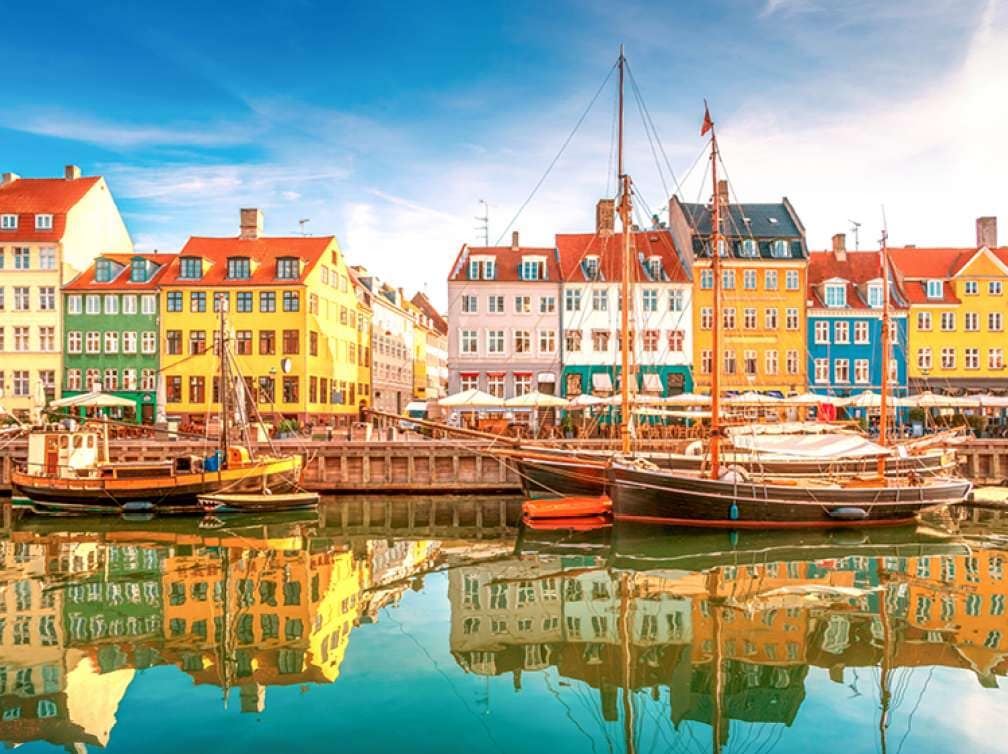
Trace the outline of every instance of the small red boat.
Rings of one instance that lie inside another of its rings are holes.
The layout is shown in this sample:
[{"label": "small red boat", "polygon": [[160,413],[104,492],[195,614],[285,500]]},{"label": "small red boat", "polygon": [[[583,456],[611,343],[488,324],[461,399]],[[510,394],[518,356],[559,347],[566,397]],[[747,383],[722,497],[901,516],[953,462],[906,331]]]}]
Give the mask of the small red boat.
[{"label": "small red boat", "polygon": [[597,516],[563,517],[534,519],[527,516],[523,519],[525,526],[535,531],[554,531],[559,530],[577,532],[584,532],[612,526],[612,522],[610,516]]},{"label": "small red boat", "polygon": [[545,519],[565,519],[603,516],[607,516],[611,514],[612,503],[608,497],[601,496],[597,497],[568,497],[557,499],[538,499],[528,500],[523,503],[522,509],[525,517],[530,520]]}]

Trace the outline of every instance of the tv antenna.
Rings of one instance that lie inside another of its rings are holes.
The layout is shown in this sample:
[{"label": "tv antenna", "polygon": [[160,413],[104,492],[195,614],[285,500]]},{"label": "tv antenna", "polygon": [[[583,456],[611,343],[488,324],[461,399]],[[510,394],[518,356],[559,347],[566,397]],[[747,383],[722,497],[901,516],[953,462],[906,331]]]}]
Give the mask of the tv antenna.
[{"label": "tv antenna", "polygon": [[310,222],[310,218],[303,218],[298,220],[298,223],[300,227],[300,232],[301,236],[305,236],[309,235],[305,232],[305,225]]},{"label": "tv antenna", "polygon": [[854,234],[855,250],[859,250],[859,230],[862,224],[857,221],[848,219],[848,221],[851,225],[851,230]]},{"label": "tv antenna", "polygon": [[480,215],[475,218],[480,223],[475,229],[478,234],[477,238],[482,237],[484,247],[489,247],[489,219],[488,204],[485,199],[480,199],[479,202],[482,211]]}]

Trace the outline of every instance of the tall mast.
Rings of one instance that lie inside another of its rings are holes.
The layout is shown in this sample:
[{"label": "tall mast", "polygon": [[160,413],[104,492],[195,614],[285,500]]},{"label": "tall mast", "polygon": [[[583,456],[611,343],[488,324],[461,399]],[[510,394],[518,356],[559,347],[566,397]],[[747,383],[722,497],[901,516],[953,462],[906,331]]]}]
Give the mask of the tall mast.
[{"label": "tall mast", "polygon": [[[880,257],[883,282],[883,301],[881,347],[881,387],[879,433],[879,443],[883,446],[887,445],[888,413],[889,372],[890,352],[891,348],[890,337],[890,306],[889,273],[887,242],[887,229],[882,230]],[[878,462],[880,475],[884,476],[885,468],[885,457],[881,457]]]},{"label": "tall mast", "polygon": [[721,314],[721,288],[722,280],[720,252],[721,228],[721,199],[718,186],[717,169],[718,157],[716,135],[713,122],[705,105],[705,129],[708,123],[711,133],[711,169],[713,188],[712,229],[712,249],[713,303],[712,342],[711,365],[712,369],[711,392],[711,434],[710,441],[711,475],[712,479],[718,479],[720,474],[720,372],[722,360],[720,346]]},{"label": "tall mast", "polygon": [[219,393],[221,406],[220,423],[221,421],[220,433],[221,447],[226,460],[228,449],[228,402],[227,398],[230,387],[228,383],[227,372],[227,362],[225,336],[225,317],[224,308],[222,304],[220,313],[219,346],[220,373],[219,378]]},{"label": "tall mast", "polygon": [[623,153],[624,131],[624,74],[625,60],[621,44],[618,65],[619,70],[618,139],[618,172],[620,183],[620,205],[619,209],[622,227],[621,324],[621,416],[620,430],[622,453],[629,454],[631,449],[630,436],[630,403],[629,382],[631,378],[630,371],[629,314],[631,303],[630,281],[632,273],[630,236],[631,232],[630,218],[631,214],[630,183],[629,176],[624,172]]}]

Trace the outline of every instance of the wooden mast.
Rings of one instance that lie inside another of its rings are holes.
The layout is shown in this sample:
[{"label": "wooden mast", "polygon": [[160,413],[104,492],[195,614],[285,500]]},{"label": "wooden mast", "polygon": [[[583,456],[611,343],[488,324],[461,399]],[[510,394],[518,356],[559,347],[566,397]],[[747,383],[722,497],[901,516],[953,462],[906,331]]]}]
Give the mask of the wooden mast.
[{"label": "wooden mast", "polygon": [[[881,386],[879,432],[879,444],[887,446],[888,420],[889,367],[891,346],[890,339],[890,305],[889,272],[887,241],[887,230],[883,228],[881,240],[880,261],[883,283],[883,300],[881,346]],[[886,460],[884,456],[879,458],[878,463],[879,474],[884,477]]]},{"label": "wooden mast", "polygon": [[629,612],[632,583],[632,575],[625,572],[620,576],[620,633],[621,637],[623,682],[622,693],[624,736],[626,754],[635,754],[633,703],[632,696],[632,649],[630,616]]},{"label": "wooden mast", "polygon": [[618,175],[620,183],[620,203],[619,210],[622,228],[621,323],[621,420],[620,424],[621,452],[626,455],[631,452],[630,422],[631,420],[629,387],[631,378],[630,371],[629,314],[631,302],[630,278],[632,273],[630,236],[631,232],[631,219],[630,178],[624,171],[623,153],[624,133],[624,76],[625,58],[621,44],[618,63],[619,74],[618,131]]},{"label": "wooden mast", "polygon": [[722,280],[720,252],[721,228],[721,198],[718,185],[717,170],[718,159],[716,133],[713,122],[709,118],[709,112],[705,105],[705,125],[710,122],[711,140],[711,166],[713,189],[712,225],[711,240],[712,249],[713,303],[711,369],[712,373],[711,388],[711,429],[710,444],[711,478],[718,479],[720,475],[720,390],[721,348],[720,344],[721,316],[721,288]]},{"label": "wooden mast", "polygon": [[220,314],[219,347],[220,368],[219,383],[219,394],[221,407],[220,422],[220,439],[224,457],[221,463],[221,467],[226,462],[228,450],[228,437],[229,433],[228,418],[228,402],[227,397],[229,389],[227,374],[227,361],[225,347],[225,318],[224,307],[222,304]]}]

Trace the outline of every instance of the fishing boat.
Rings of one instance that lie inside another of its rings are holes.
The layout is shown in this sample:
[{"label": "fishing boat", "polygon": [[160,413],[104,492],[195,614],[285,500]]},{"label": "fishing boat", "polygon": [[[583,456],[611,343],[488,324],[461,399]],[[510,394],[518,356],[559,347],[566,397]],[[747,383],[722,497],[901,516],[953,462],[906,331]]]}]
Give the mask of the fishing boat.
[{"label": "fishing boat", "polygon": [[320,494],[311,492],[287,492],[266,494],[214,493],[201,495],[197,497],[204,511],[214,513],[252,511],[257,512],[265,512],[312,509],[317,507],[320,501]]},{"label": "fishing boat", "polygon": [[[220,384],[228,387],[221,390],[220,435],[218,444],[206,455],[184,455],[151,462],[112,462],[109,451],[109,423],[87,424],[78,431],[34,431],[28,435],[28,462],[11,470],[13,497],[26,499],[31,510],[41,513],[83,514],[108,513],[118,514],[143,508],[155,513],[200,513],[204,510],[198,499],[202,495],[270,492],[280,494],[298,490],[303,461],[299,454],[255,456],[251,450],[251,439],[239,390],[246,390],[231,350],[222,311],[220,323]],[[232,444],[229,437],[233,422],[244,432],[246,444]]]}]

